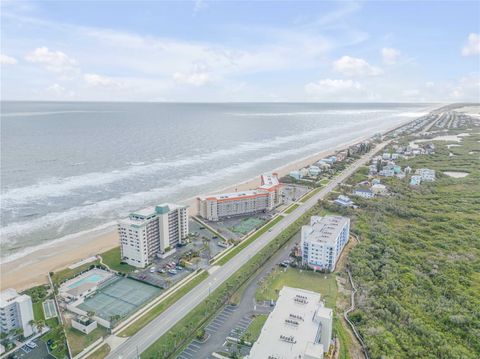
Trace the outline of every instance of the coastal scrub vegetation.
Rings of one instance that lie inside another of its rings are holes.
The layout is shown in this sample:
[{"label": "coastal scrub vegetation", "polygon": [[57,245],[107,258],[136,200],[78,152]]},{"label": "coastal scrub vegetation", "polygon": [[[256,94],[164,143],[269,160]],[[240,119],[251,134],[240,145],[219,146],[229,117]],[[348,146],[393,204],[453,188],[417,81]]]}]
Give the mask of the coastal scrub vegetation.
[{"label": "coastal scrub vegetation", "polygon": [[[391,179],[385,181],[392,192],[392,196],[370,200],[359,199],[360,208],[356,211],[346,210],[353,215],[353,230],[360,235],[363,242],[351,251],[348,262],[359,291],[357,299],[357,310],[350,315],[365,341],[372,358],[440,358],[459,359],[478,358],[480,354],[480,164],[478,153],[480,136],[474,135],[464,138],[461,146],[449,149],[442,143],[437,143],[436,154],[427,156],[420,156],[400,162],[402,166],[409,164],[412,168],[430,168],[437,171],[437,180],[432,183],[423,183],[416,188],[409,187],[407,180]],[[445,176],[442,171],[470,172],[466,178],[456,179]]]}]

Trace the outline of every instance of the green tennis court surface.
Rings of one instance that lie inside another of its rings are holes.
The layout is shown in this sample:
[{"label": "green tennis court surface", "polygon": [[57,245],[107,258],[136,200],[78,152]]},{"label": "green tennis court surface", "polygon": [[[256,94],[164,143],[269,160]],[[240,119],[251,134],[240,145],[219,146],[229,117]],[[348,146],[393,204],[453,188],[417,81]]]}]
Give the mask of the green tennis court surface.
[{"label": "green tennis court surface", "polygon": [[50,299],[48,299],[42,303],[45,319],[49,319],[57,316],[57,313],[54,300]]},{"label": "green tennis court surface", "polygon": [[160,289],[129,278],[120,278],[110,282],[106,285],[98,290],[93,296],[85,300],[78,308],[88,312],[91,311],[97,316],[106,320],[111,321],[113,317],[118,316],[121,318],[126,317],[153,297],[159,295]]}]

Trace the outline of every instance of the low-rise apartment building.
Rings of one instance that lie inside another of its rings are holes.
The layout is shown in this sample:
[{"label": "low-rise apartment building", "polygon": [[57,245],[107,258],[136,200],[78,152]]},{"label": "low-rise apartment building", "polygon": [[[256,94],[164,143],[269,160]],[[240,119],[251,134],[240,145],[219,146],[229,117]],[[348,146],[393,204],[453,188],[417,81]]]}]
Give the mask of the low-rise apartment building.
[{"label": "low-rise apartment building", "polygon": [[21,329],[24,337],[28,337],[34,334],[34,329],[29,323],[34,320],[33,309],[31,297],[25,294],[21,295],[17,293],[15,289],[9,289],[4,290],[0,294],[0,332],[7,334],[12,330]]},{"label": "low-rise apartment building", "polygon": [[223,218],[256,213],[259,212],[266,212],[272,210],[283,202],[282,193],[282,186],[279,182],[276,174],[265,174],[261,176],[261,184],[256,190],[241,191],[237,192],[198,197],[197,202],[199,215],[204,218],[211,221],[217,221]]},{"label": "low-rise apartment building", "polygon": [[302,264],[307,266],[315,270],[333,271],[342,251],[349,239],[350,219],[346,217],[336,216],[326,216],[324,217],[312,216],[310,225],[303,226],[301,232]]},{"label": "low-rise apartment building", "polygon": [[122,260],[133,266],[143,268],[149,264],[156,255],[163,255],[167,253],[173,253],[173,249],[178,245],[184,243],[188,235],[188,217],[187,206],[181,206],[173,204],[163,204],[155,207],[144,209],[130,214],[128,218],[123,220],[118,223],[118,231],[120,239],[121,251]]}]

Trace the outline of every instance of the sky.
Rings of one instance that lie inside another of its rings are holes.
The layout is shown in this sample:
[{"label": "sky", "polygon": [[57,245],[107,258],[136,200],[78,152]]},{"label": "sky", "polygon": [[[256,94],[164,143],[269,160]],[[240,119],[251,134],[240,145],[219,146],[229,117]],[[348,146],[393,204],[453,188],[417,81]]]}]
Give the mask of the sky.
[{"label": "sky", "polygon": [[1,0],[1,100],[225,102],[246,101],[341,102],[480,102],[480,1],[362,1],[356,2],[282,1],[30,1]]}]

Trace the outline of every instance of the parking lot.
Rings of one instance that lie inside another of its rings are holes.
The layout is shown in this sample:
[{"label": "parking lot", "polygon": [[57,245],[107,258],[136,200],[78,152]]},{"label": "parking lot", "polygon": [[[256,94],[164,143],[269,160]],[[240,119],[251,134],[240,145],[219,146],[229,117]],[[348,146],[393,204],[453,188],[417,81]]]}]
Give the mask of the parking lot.
[{"label": "parking lot", "polygon": [[311,190],[311,189],[305,186],[290,184],[284,184],[283,191],[283,199],[284,205],[288,205],[296,201],[304,195]]},{"label": "parking lot", "polygon": [[[209,230],[194,220],[190,220],[189,225],[189,231],[192,235],[190,238],[191,242],[184,246],[176,248],[176,252],[164,259],[156,258],[150,266],[144,269],[136,271],[130,275],[137,279],[164,289],[168,288],[182,280],[192,272],[198,269],[208,267],[210,259],[220,252],[226,249],[218,243],[223,241]],[[180,265],[182,259],[187,261],[186,265]]]},{"label": "parking lot", "polygon": [[48,348],[46,343],[38,338],[32,341],[36,347],[34,348],[30,348],[25,345],[20,348],[13,353],[13,356],[8,356],[8,358],[12,357],[16,358],[29,359],[55,359],[55,357],[49,354]]},{"label": "parking lot", "polygon": [[[215,340],[209,340],[216,333],[229,333],[228,336],[233,337],[240,338],[251,323],[252,319],[250,315],[242,316],[233,329],[228,330],[237,307],[229,305],[224,308],[205,328],[205,332],[209,337],[206,342],[203,343],[197,340],[193,340],[177,358],[182,359],[213,358],[212,353],[218,351],[230,351],[230,344],[223,339],[219,342]],[[247,355],[250,348],[246,347],[241,350],[242,355]]]}]

